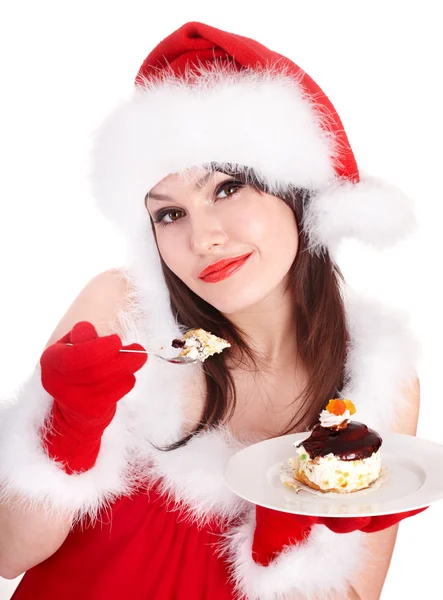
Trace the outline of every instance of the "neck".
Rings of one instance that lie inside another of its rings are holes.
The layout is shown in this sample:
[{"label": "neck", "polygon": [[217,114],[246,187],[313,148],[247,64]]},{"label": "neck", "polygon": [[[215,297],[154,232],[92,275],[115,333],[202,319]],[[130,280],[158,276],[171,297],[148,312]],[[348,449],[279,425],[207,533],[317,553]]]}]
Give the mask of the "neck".
[{"label": "neck", "polygon": [[283,295],[282,291],[278,289],[256,304],[234,314],[226,315],[229,320],[241,330],[246,337],[247,342],[258,355],[265,361],[268,366],[289,364],[293,364],[297,353],[295,322],[293,301],[289,294]]}]

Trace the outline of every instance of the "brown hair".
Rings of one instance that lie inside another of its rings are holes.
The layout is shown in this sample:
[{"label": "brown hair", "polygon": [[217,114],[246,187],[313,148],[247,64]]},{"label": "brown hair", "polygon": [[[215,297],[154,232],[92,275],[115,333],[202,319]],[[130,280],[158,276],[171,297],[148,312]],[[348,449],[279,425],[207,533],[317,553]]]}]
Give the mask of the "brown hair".
[{"label": "brown hair", "polygon": [[[294,415],[281,435],[288,433],[301,425],[312,427],[329,399],[335,397],[344,385],[344,369],[348,339],[341,285],[344,281],[343,275],[326,250],[319,254],[311,254],[308,249],[308,241],[303,230],[303,217],[304,207],[310,200],[310,194],[305,190],[293,187],[280,192],[268,191],[269,187],[251,168],[212,164],[205,167],[231,175],[236,180],[251,186],[260,193],[272,193],[292,208],[299,230],[299,249],[288,274],[286,291],[293,296],[298,353],[301,361],[308,374],[308,384],[301,394],[303,402],[298,412]],[[259,358],[248,344],[243,332],[217,310],[190,290],[166,265],[160,257],[165,280],[169,291],[172,312],[176,317],[178,324],[188,329],[198,326],[228,340],[242,359],[247,359],[257,370],[261,367]],[[201,418],[192,432],[163,450],[174,450],[184,445],[197,433],[227,421],[233,415],[236,405],[236,391],[234,381],[226,363],[228,350],[202,363],[207,391]]]}]

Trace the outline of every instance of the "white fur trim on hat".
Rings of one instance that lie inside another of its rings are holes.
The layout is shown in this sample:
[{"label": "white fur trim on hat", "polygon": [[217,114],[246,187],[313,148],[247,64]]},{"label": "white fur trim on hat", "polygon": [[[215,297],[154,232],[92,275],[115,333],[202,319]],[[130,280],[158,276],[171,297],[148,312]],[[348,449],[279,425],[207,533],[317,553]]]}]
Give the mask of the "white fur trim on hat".
[{"label": "white fur trim on hat", "polygon": [[117,224],[131,230],[138,229],[137,220],[147,216],[144,210],[144,197],[151,188],[168,174],[182,172],[188,168],[214,162],[247,166],[257,171],[272,186],[279,186],[292,182],[309,189],[324,185],[333,178],[334,174],[331,158],[340,152],[334,145],[334,139],[320,126],[321,118],[294,78],[272,72],[247,70],[240,72],[223,69],[213,69],[208,72],[202,71],[197,83],[190,85],[184,80],[173,77],[165,77],[158,82],[136,87],[130,99],[121,103],[97,131],[93,152],[92,179],[93,191],[104,214]]},{"label": "white fur trim on hat", "polygon": [[303,228],[308,238],[309,249],[312,253],[321,254],[326,247],[334,255],[341,240],[345,238],[357,238],[368,244],[380,249],[391,246],[415,231],[416,223],[413,202],[397,188],[374,178],[365,177],[359,182],[339,181],[325,190],[313,195],[304,214]]},{"label": "white fur trim on hat", "polygon": [[410,232],[412,223],[411,204],[397,189],[380,182],[365,181],[355,184],[349,181],[339,182],[335,168],[347,150],[340,147],[328,124],[328,115],[317,106],[294,77],[274,70],[244,70],[239,72],[217,66],[209,70],[201,69],[199,76],[190,82],[167,73],[160,79],[137,86],[130,97],[119,105],[95,132],[90,176],[92,191],[102,212],[129,237],[148,231],[149,218],[143,202],[148,191],[169,174],[214,162],[252,168],[266,184],[270,192],[276,194],[291,185],[314,192],[315,201],[308,219],[312,248],[335,246],[342,237],[353,236],[379,246],[393,244]]}]

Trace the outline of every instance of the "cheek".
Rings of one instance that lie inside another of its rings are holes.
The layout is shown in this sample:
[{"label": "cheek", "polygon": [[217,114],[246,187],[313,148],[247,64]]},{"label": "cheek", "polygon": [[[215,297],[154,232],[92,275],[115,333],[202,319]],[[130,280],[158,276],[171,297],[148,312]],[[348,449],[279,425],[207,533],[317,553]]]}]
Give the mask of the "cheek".
[{"label": "cheek", "polygon": [[299,232],[293,211],[287,207],[288,212],[282,216],[277,223],[274,223],[274,236],[272,236],[274,246],[281,256],[286,256],[288,260],[290,260],[291,264],[297,253],[299,244]]},{"label": "cheek", "polygon": [[269,258],[273,260],[286,258],[285,263],[294,259],[298,249],[298,229],[293,211],[280,200],[272,197],[269,202],[256,201],[245,210],[239,211],[235,220],[231,220],[230,231],[238,238],[257,247],[263,259]]},{"label": "cheek", "polygon": [[270,237],[266,247],[266,253],[265,260],[271,271],[277,279],[285,277],[292,265],[298,253],[298,233],[296,229],[292,227],[283,227],[278,229],[272,237]]},{"label": "cheek", "polygon": [[159,253],[165,263],[172,272],[179,276],[183,269],[183,252],[177,252],[177,240],[167,231],[159,230],[156,234],[157,244]]},{"label": "cheek", "polygon": [[225,229],[231,239],[238,240],[258,246],[265,240],[268,234],[268,213],[256,198],[252,198],[237,204],[234,210],[234,203],[230,205],[229,210],[225,211]]}]

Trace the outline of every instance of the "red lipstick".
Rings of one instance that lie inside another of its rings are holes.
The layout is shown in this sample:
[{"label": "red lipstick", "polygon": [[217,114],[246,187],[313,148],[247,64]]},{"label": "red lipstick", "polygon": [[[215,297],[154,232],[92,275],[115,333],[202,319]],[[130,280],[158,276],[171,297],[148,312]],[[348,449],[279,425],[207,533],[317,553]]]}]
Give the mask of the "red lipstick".
[{"label": "red lipstick", "polygon": [[244,255],[232,258],[220,260],[202,270],[198,277],[206,282],[218,282],[232,275],[244,265],[247,260],[251,255],[250,253]]}]

